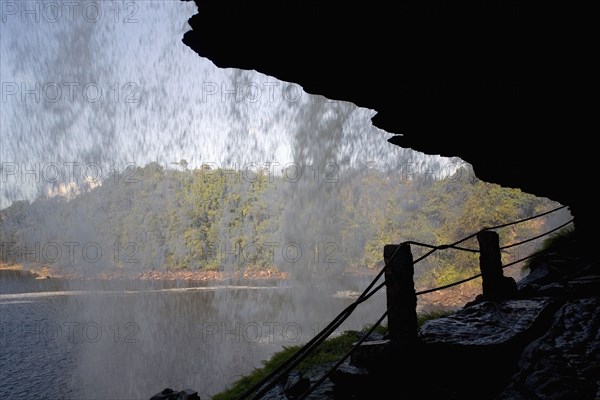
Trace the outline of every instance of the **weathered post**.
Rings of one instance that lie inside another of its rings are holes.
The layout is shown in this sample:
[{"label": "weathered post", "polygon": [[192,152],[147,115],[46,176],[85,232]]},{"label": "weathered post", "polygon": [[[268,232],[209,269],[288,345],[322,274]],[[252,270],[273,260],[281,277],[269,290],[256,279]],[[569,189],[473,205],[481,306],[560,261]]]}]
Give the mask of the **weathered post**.
[{"label": "weathered post", "polygon": [[[389,309],[388,318],[388,335],[391,341],[401,345],[412,344],[417,341],[417,320],[416,309],[417,301],[415,292],[413,279],[414,271],[413,259],[409,244],[403,243],[399,245],[384,245],[384,261],[388,266],[385,271],[387,304]],[[397,254],[391,259],[397,248]]]},{"label": "weathered post", "polygon": [[[398,351],[414,351],[417,339],[416,296],[413,279],[414,269],[411,251],[409,244],[384,245],[384,259],[387,266],[385,272],[388,315],[388,339],[363,342],[351,355],[351,364],[369,368],[380,368],[384,365],[389,365],[396,362]],[[392,257],[397,248],[398,252]]]},{"label": "weathered post", "polygon": [[501,256],[499,245],[499,235],[493,231],[482,231],[477,234],[480,250],[480,268],[483,281],[482,285],[483,291],[483,297],[487,300],[500,300],[512,297],[516,294],[517,288],[514,279],[503,275]]}]

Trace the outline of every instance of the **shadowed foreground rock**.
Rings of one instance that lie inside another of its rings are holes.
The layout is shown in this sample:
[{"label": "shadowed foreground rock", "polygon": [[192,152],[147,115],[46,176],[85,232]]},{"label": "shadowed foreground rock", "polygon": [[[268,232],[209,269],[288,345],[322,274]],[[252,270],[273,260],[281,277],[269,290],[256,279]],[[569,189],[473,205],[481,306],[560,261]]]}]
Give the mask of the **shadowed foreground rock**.
[{"label": "shadowed foreground rock", "polygon": [[[526,278],[520,281],[514,298],[494,301],[474,301],[452,315],[428,321],[419,329],[417,342],[409,346],[401,345],[378,334],[370,335],[360,348],[310,395],[307,399],[405,399],[484,400],[488,399],[551,400],[600,400],[600,269],[597,264],[587,263],[582,260],[562,257],[562,261],[556,260],[539,266]],[[332,367],[333,363],[325,363],[303,373],[293,370],[285,381],[271,389],[262,399],[282,400],[299,398],[303,393]],[[196,400],[198,395],[163,391],[150,400]]]},{"label": "shadowed foreground rock", "polygon": [[[419,330],[419,342],[410,349],[398,346],[378,335],[371,337],[336,371],[308,399],[411,399],[438,398],[446,400],[525,399],[567,399],[600,399],[600,275],[597,266],[570,268],[566,265],[560,268],[541,266],[520,283],[516,299],[474,302],[452,315],[426,322]],[[303,389],[309,381],[313,383],[332,366],[328,364],[319,366],[302,376],[295,372],[291,380],[296,382],[303,378]],[[285,384],[271,389],[265,399],[294,399],[293,395],[285,390]]]},{"label": "shadowed foreground rock", "polygon": [[541,337],[530,344],[523,352],[519,362],[519,372],[512,378],[512,382],[499,399],[505,400],[512,399],[600,399],[600,299],[596,297],[569,301],[558,311],[551,329]]},{"label": "shadowed foreground rock", "polygon": [[493,399],[508,385],[517,369],[519,357],[524,347],[542,334],[548,327],[556,309],[556,301],[550,298],[534,298],[530,299],[495,301],[486,301],[467,307],[450,316],[426,322],[419,330],[420,344],[418,364],[423,375],[432,377],[432,385],[449,393],[445,398],[478,399]]},{"label": "shadowed foreground rock", "polygon": [[167,388],[159,393],[153,396],[150,400],[201,400],[197,392],[191,389],[185,389],[181,391],[177,392],[170,388]]},{"label": "shadowed foreground rock", "polygon": [[510,300],[499,302],[487,301],[467,308],[450,316],[429,321],[420,328],[420,338],[422,343],[434,346],[468,346],[497,347],[514,345],[523,340],[528,340],[527,336],[532,334],[535,326],[544,314],[544,311],[548,312],[553,302],[551,298],[541,298],[525,300]]},{"label": "shadowed foreground rock", "polygon": [[600,272],[596,264],[580,265],[572,260],[562,264],[540,266],[519,283],[518,300],[476,303],[450,316],[427,322],[420,330],[422,372],[428,372],[439,385],[455,395],[446,398],[499,399],[600,399]]}]

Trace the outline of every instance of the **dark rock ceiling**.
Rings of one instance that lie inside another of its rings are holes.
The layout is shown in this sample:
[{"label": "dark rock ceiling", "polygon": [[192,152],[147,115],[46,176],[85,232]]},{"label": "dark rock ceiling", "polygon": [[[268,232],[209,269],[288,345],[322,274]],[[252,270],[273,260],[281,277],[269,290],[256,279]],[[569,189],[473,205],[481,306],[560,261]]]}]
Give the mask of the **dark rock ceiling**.
[{"label": "dark rock ceiling", "polygon": [[372,123],[394,135],[389,142],[430,154],[457,156],[472,164],[479,178],[554,199],[571,206],[576,213],[578,226],[587,229],[595,217],[588,185],[597,181],[590,135],[593,128],[588,119],[591,102],[584,101],[590,84],[586,77],[591,53],[583,44],[584,33],[578,22],[583,12],[564,5],[535,5],[514,1],[373,1],[358,3],[337,0],[325,1],[240,0],[224,1],[195,0],[199,11],[189,22],[192,30],[185,34],[183,41],[201,56],[209,58],[218,66],[251,69],[300,85],[308,92],[354,103],[377,111]]}]

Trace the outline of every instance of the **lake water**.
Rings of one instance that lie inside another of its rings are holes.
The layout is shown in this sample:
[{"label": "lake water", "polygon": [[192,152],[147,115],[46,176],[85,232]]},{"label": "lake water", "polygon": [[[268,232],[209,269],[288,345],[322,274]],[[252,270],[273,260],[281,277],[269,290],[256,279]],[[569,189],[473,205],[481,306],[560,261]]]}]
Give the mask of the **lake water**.
[{"label": "lake water", "polygon": [[[69,281],[55,279],[37,280],[22,272],[0,270],[0,399],[48,398],[57,399],[147,399],[167,386],[176,389],[193,388],[205,399],[222,390],[242,375],[261,365],[261,361],[283,347],[306,343],[340,311],[353,301],[352,292],[361,290],[369,283],[367,278],[351,277],[334,280],[322,279],[319,284],[303,285],[257,283],[247,286],[234,282],[212,286],[189,282],[153,281]],[[374,322],[385,309],[385,295],[381,292],[360,307],[340,329],[361,329],[365,324]]]}]

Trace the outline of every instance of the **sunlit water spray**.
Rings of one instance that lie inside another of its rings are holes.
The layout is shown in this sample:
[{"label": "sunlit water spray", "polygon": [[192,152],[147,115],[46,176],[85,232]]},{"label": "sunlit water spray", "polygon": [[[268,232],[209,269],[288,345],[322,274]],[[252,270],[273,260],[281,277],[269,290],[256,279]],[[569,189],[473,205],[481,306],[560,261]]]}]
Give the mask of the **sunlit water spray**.
[{"label": "sunlit water spray", "polygon": [[[375,233],[359,222],[384,218],[391,199],[379,190],[364,191],[364,182],[393,171],[397,181],[382,180],[381,190],[397,190],[420,174],[431,178],[454,173],[463,163],[458,160],[427,156],[387,144],[388,134],[371,126],[374,111],[304,93],[301,87],[250,71],[221,70],[183,45],[181,38],[196,7],[190,2],[82,2],[72,19],[47,17],[41,9],[39,19],[21,18],[22,9],[3,15],[0,67],[3,82],[0,124],[2,173],[1,204],[3,242],[16,243],[30,252],[21,263],[36,261],[87,277],[118,270],[132,274],[174,266],[194,270],[210,267],[228,273],[244,272],[254,266],[239,259],[239,249],[266,248],[270,265],[288,274],[288,279],[278,283],[230,281],[213,285],[184,282],[77,280],[38,280],[5,274],[0,292],[2,339],[0,397],[146,398],[166,387],[194,387],[204,398],[219,391],[283,346],[305,343],[367,286],[368,279],[347,272],[360,266],[364,250]],[[341,329],[359,329],[385,308],[383,296],[377,296],[360,308]],[[84,8],[102,9],[102,16],[91,21]],[[219,213],[210,231],[203,231],[207,218]],[[21,2],[17,6],[35,9],[41,2]],[[263,176],[266,187],[257,187],[257,176]],[[207,179],[218,194],[207,193]],[[391,232],[388,243],[400,241]]]}]

